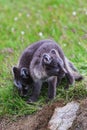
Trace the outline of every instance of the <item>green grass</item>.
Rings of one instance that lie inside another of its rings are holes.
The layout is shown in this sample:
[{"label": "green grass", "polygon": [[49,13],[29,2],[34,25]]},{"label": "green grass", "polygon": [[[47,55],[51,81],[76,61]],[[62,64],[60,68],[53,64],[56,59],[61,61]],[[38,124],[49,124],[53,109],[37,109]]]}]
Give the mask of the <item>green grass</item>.
[{"label": "green grass", "polygon": [[[74,0],[43,0],[45,1],[39,0],[33,0],[35,1],[27,0],[20,0],[22,1],[16,0],[0,0],[0,116],[13,115],[19,116],[22,115],[30,114],[34,112],[40,108],[41,106],[45,104],[46,94],[47,88],[44,92],[44,88],[39,98],[38,102],[33,105],[30,105],[26,104],[25,99],[20,98],[18,95],[16,90],[14,90],[13,83],[13,78],[11,70],[13,66],[17,64],[19,57],[21,53],[24,49],[26,47],[33,42],[43,39],[52,38],[60,44],[63,49],[65,54],[75,65],[84,76],[85,80],[80,83],[76,83],[73,88],[72,85],[69,90],[65,91],[63,87],[63,83],[58,89],[57,87],[57,95],[56,100],[63,98],[66,101],[68,101],[76,99],[82,99],[86,97],[87,95],[87,90],[85,90],[85,86],[87,86],[86,82],[87,80],[86,75],[87,77],[87,5],[87,1],[85,0],[84,1],[80,0],[72,1]],[[75,16],[74,17],[73,12],[77,12]],[[40,32],[42,32],[42,36],[39,35]],[[24,32],[24,35],[21,33]]]}]

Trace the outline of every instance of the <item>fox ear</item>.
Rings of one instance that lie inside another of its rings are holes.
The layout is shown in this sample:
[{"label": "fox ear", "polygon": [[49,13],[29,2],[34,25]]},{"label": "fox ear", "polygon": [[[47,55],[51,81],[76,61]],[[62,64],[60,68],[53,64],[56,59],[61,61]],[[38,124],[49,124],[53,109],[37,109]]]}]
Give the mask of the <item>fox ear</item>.
[{"label": "fox ear", "polygon": [[51,49],[50,53],[53,54],[57,54],[58,53],[55,49]]},{"label": "fox ear", "polygon": [[18,70],[18,68],[14,66],[12,69],[13,74],[16,74]]},{"label": "fox ear", "polygon": [[22,69],[21,67],[21,72],[20,72],[22,77],[24,78],[28,78],[29,76],[29,72],[27,68],[23,67]]},{"label": "fox ear", "polygon": [[49,54],[45,53],[43,55],[43,62],[46,64],[50,64],[52,60]]}]

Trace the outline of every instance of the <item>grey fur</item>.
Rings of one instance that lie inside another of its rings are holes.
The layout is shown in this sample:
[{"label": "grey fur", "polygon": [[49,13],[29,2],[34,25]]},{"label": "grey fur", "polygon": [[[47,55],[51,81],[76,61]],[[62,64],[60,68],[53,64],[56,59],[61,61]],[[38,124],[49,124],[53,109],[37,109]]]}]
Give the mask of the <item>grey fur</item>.
[{"label": "grey fur", "polygon": [[20,95],[22,96],[26,96],[29,88],[31,88],[32,84],[33,86],[33,81],[31,75],[30,77],[30,73],[29,66],[35,52],[38,48],[46,42],[48,42],[49,45],[49,42],[53,41],[49,39],[45,39],[47,40],[42,40],[34,43],[25,49],[21,55],[18,63],[17,67],[13,67],[12,71],[13,69],[14,83],[18,90]]},{"label": "grey fur", "polygon": [[[29,102],[33,102],[37,101],[38,97],[40,93],[41,87],[43,82],[48,82],[48,97],[49,99],[53,99],[55,97],[56,93],[56,89],[57,83],[59,84],[64,76],[65,78],[66,76],[67,82],[66,88],[68,88],[70,84],[73,84],[76,78],[77,79],[82,76],[76,71],[76,70],[74,66],[65,56],[62,50],[58,44],[55,41],[51,40],[47,39],[49,40],[42,40],[37,42],[33,44],[27,48],[26,48],[22,54],[20,59],[19,60],[18,66],[13,68],[14,78],[15,84],[18,88],[20,93],[23,93],[20,95],[26,95],[28,91],[29,88],[33,87],[32,94],[28,101]],[[52,58],[53,60],[50,59]],[[18,85],[17,83],[18,81]]]},{"label": "grey fur", "polygon": [[[48,91],[49,89],[48,93],[48,97],[50,98],[54,98],[55,97],[57,81],[58,79],[58,83],[63,79],[61,78],[66,77],[67,81],[66,89],[67,88],[68,88],[71,83],[71,85],[75,82],[76,76],[75,78],[75,73],[72,73],[75,71],[77,74],[77,78],[82,77],[76,70],[74,66],[65,56],[62,50],[58,44],[54,41],[50,41],[49,44],[45,40],[45,44],[44,44],[37,49],[30,64],[30,72],[31,76],[33,79],[35,83],[36,84],[38,85],[38,89],[39,93],[37,94],[36,95],[38,95],[36,98],[33,94],[34,98],[35,99],[39,96],[41,87],[41,86],[44,81],[48,81],[48,86],[49,84]],[[51,76],[46,69],[47,65],[43,66],[42,63],[42,61],[43,55],[47,53],[49,55],[47,59],[47,61],[49,64],[49,68],[50,66],[50,61],[49,63],[48,61],[50,58],[49,59],[50,54],[50,50],[52,50],[52,49],[56,50],[57,54],[56,57],[57,55],[56,60],[56,64],[57,62],[58,64],[60,59],[63,63],[63,67],[59,69],[59,71],[58,72],[56,71],[58,70],[52,72],[52,68],[51,67],[50,71],[52,74]],[[56,72],[58,73],[56,75]],[[49,80],[50,79],[52,80]],[[35,86],[36,88],[36,85]]]}]

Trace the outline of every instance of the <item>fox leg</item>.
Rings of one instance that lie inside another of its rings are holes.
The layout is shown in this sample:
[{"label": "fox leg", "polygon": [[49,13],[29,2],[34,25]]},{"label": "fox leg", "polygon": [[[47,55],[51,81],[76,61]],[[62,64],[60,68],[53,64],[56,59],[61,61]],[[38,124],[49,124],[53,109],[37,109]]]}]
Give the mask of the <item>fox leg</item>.
[{"label": "fox leg", "polygon": [[56,95],[56,90],[57,82],[57,78],[58,77],[55,76],[51,77],[48,81],[48,96],[49,100],[53,99]]},{"label": "fox leg", "polygon": [[32,95],[31,96],[27,102],[28,103],[36,102],[39,96],[41,90],[42,84],[42,83],[38,81],[39,82],[35,82],[33,85]]}]

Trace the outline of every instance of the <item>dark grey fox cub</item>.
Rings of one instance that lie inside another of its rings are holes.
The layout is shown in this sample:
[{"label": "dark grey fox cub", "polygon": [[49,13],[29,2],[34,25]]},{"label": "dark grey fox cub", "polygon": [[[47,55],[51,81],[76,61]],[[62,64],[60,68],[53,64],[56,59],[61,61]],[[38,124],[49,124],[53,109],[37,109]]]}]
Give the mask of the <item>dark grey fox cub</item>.
[{"label": "dark grey fox cub", "polygon": [[30,75],[29,66],[35,52],[40,46],[46,42],[48,42],[48,43],[52,41],[53,40],[41,40],[41,41],[34,43],[25,49],[20,58],[18,63],[17,67],[13,67],[14,82],[14,83],[17,88],[19,92],[20,96],[26,96],[27,93],[29,89],[32,85],[33,81],[31,76]]},{"label": "dark grey fox cub", "polygon": [[67,81],[66,89],[67,88],[68,88],[71,83],[72,85],[77,78],[78,80],[82,79],[82,77],[75,68],[73,64],[66,58],[62,50],[58,44],[54,41],[50,41],[52,42],[49,42],[49,44],[46,42],[41,46],[37,49],[33,56],[33,59],[31,60],[30,67],[30,74],[34,82],[35,87],[34,87],[32,95],[29,100],[30,101],[36,101],[40,93],[40,88],[41,90],[42,83],[47,81],[48,83],[48,98],[51,99],[55,97],[56,93],[56,89],[57,83],[58,83],[63,79],[61,78],[66,77]]},{"label": "dark grey fox cub", "polygon": [[56,42],[52,40],[42,40],[32,45],[26,49],[25,50],[22,55],[19,61],[19,62],[18,66],[13,68],[14,78],[14,82],[17,87],[22,95],[26,95],[28,91],[29,87],[30,89],[32,85],[33,87],[32,96],[30,97],[29,102],[33,102],[36,101],[40,93],[40,91],[42,84],[44,81],[48,82],[48,95],[49,99],[51,99],[55,97],[56,93],[56,86],[58,81],[59,83],[64,76],[67,78],[67,86],[68,88],[69,84],[73,84],[76,78],[77,79],[82,79],[82,77],[77,71],[73,65],[65,56],[62,50]]}]

